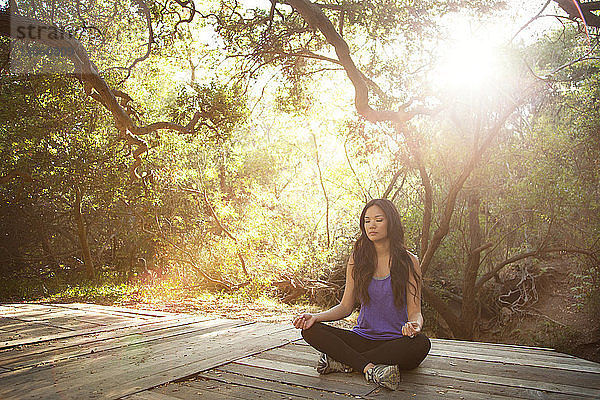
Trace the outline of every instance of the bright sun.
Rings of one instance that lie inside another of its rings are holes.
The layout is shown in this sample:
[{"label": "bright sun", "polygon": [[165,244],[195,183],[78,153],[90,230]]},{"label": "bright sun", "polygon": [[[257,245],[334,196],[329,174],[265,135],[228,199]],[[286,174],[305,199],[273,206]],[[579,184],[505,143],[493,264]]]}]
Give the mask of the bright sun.
[{"label": "bright sun", "polygon": [[454,27],[449,32],[449,39],[442,44],[437,62],[430,75],[431,83],[435,89],[453,93],[471,96],[488,89],[503,73],[502,62],[499,52],[500,44],[506,39],[506,30],[498,28],[490,30],[472,29],[471,25],[462,21],[455,21],[450,25]]},{"label": "bright sun", "polygon": [[491,47],[473,38],[458,42],[448,48],[441,59],[437,72],[444,83],[451,88],[463,88],[470,92],[477,91],[488,84],[498,72],[498,68],[499,64],[497,56]]}]

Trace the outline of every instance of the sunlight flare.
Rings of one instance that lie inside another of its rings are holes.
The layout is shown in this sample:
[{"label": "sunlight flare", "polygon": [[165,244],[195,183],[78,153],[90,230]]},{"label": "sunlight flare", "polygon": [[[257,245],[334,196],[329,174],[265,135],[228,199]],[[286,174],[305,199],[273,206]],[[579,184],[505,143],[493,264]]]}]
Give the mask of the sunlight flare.
[{"label": "sunlight flare", "polygon": [[437,72],[443,85],[453,89],[465,90],[469,92],[475,92],[485,88],[499,73],[499,60],[495,51],[487,44],[472,38],[457,43],[448,49],[442,60]]},{"label": "sunlight flare", "polygon": [[502,78],[506,71],[504,70],[501,44],[505,42],[508,33],[508,29],[495,24],[487,29],[482,28],[474,29],[466,21],[455,20],[450,25],[448,40],[441,44],[436,64],[431,72],[430,79],[431,83],[435,89],[456,95],[478,96],[493,88]]}]

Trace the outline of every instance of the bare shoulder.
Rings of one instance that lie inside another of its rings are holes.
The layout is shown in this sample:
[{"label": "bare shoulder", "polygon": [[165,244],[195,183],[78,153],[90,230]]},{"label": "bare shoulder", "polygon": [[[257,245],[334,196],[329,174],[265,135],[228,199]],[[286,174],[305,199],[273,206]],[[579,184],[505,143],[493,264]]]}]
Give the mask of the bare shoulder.
[{"label": "bare shoulder", "polygon": [[410,257],[413,262],[413,266],[414,264],[415,268],[419,268],[418,269],[420,268],[420,263],[417,256],[411,252],[407,250],[406,250]]},{"label": "bare shoulder", "polygon": [[354,262],[354,251],[352,251],[352,253],[351,251],[348,259],[348,263],[353,264]]},{"label": "bare shoulder", "polygon": [[408,250],[406,250],[409,255],[414,262],[415,260],[418,264],[418,257],[410,251]]}]

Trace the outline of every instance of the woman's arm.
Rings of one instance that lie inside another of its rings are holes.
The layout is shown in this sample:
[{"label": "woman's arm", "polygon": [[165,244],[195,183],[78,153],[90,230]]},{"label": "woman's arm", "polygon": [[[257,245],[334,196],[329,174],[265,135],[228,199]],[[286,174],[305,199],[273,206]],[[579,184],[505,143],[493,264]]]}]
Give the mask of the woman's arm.
[{"label": "woman's arm", "polygon": [[419,260],[409,252],[409,255],[413,263],[414,269],[417,273],[419,277],[419,282],[417,282],[417,277],[409,270],[409,282],[407,285],[407,298],[406,296],[408,322],[402,327],[402,334],[406,336],[413,336],[420,332],[423,326],[423,318],[421,312],[421,291],[422,279]]},{"label": "woman's arm", "polygon": [[346,271],[346,283],[341,303],[327,310],[316,314],[310,314],[306,313],[296,317],[293,323],[296,328],[301,329],[308,329],[316,322],[335,321],[346,317],[351,314],[354,308],[355,301],[354,294],[354,281],[352,274],[354,263],[353,255],[351,255],[348,261]]}]

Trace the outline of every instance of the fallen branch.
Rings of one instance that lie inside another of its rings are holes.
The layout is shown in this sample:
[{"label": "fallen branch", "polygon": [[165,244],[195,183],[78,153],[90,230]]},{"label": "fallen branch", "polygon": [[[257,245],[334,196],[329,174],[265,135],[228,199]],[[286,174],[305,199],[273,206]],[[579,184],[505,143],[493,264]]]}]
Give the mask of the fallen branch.
[{"label": "fallen branch", "polygon": [[317,279],[302,279],[290,273],[280,275],[279,280],[272,283],[272,286],[279,288],[277,289],[285,295],[281,302],[290,303],[308,292],[314,297],[316,291],[323,291],[334,295],[340,288],[340,286],[336,284]]},{"label": "fallen branch", "polygon": [[206,273],[203,269],[196,264],[194,256],[188,251],[180,247],[165,236],[156,233],[146,228],[143,217],[138,215],[142,223],[142,231],[151,235],[154,237],[159,237],[167,243],[188,257],[188,259],[171,258],[174,260],[187,263],[206,280],[229,291],[234,291],[250,283],[249,280],[236,284],[225,280],[212,277]]}]

